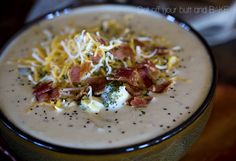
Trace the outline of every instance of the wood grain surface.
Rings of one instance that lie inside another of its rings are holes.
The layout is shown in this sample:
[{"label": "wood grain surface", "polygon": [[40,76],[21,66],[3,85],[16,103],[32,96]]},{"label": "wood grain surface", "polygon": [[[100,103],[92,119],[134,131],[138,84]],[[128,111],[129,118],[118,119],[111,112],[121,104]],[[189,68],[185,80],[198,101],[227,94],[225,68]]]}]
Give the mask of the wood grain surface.
[{"label": "wood grain surface", "polygon": [[187,154],[181,161],[236,161],[236,87],[224,85],[218,85],[216,92],[216,96],[214,102],[214,107],[211,116],[203,133],[196,143],[193,146]]}]

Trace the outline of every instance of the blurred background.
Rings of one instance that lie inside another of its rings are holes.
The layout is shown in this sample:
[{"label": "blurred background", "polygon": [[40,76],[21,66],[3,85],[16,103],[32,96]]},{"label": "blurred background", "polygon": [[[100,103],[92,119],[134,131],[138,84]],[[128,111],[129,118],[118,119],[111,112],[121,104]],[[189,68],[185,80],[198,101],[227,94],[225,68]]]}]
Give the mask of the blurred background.
[{"label": "blurred background", "polygon": [[[44,14],[57,9],[71,5],[79,5],[109,2],[110,3],[129,3],[137,6],[148,7],[154,10],[165,12],[181,18],[191,24],[208,42],[214,54],[218,68],[219,78],[213,112],[208,124],[203,134],[196,144],[191,149],[182,161],[236,161],[236,94],[236,1],[230,0],[9,0],[0,2],[0,47],[2,47],[6,41],[26,23]],[[1,144],[7,144],[0,140],[0,160],[2,161],[9,160],[3,153],[8,153],[2,148]],[[15,159],[13,155],[10,160]]]}]

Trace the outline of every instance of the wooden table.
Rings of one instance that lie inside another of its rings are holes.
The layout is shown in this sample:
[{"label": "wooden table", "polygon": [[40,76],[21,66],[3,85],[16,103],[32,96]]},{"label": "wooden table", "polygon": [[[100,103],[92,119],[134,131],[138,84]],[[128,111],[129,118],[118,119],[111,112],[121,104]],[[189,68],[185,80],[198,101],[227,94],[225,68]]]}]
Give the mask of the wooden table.
[{"label": "wooden table", "polygon": [[206,127],[203,133],[196,143],[193,146],[187,154],[181,161],[236,161],[236,87],[224,85],[218,85],[216,92],[216,97],[214,101],[214,108],[212,114]]}]

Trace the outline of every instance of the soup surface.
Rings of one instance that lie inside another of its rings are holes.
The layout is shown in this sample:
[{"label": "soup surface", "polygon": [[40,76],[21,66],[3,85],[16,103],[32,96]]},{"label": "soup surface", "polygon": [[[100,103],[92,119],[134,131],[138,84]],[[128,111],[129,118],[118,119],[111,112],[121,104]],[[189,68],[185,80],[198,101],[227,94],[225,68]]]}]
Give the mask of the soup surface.
[{"label": "soup surface", "polygon": [[[115,6],[99,6],[95,7],[87,7],[71,10],[69,13],[53,18],[53,15],[48,15],[48,20],[43,20],[37,23],[22,33],[8,45],[1,55],[0,68],[0,109],[8,119],[12,122],[19,128],[29,134],[41,140],[58,145],[68,147],[90,149],[100,149],[126,146],[146,141],[154,138],[174,128],[190,117],[199,107],[205,98],[209,90],[212,78],[212,68],[210,59],[204,45],[184,26],[181,27],[171,21],[171,17],[166,18],[159,14],[133,7]],[[167,92],[159,94],[153,94],[154,98],[146,108],[134,108],[126,106],[117,110],[102,110],[97,114],[88,112],[83,110],[76,105],[64,109],[60,111],[44,106],[38,106],[29,110],[32,103],[32,83],[20,76],[19,77],[17,66],[10,63],[12,61],[27,56],[35,45],[47,38],[43,31],[48,30],[55,34],[66,30],[64,28],[81,26],[86,29],[87,26],[95,25],[103,20],[112,19],[122,22],[123,18],[128,15],[132,17],[129,21],[130,26],[136,33],[145,31],[148,35],[156,35],[164,37],[174,46],[181,46],[182,50],[176,53],[181,61],[178,70],[178,76],[185,79],[176,80],[175,86],[170,88]]]}]

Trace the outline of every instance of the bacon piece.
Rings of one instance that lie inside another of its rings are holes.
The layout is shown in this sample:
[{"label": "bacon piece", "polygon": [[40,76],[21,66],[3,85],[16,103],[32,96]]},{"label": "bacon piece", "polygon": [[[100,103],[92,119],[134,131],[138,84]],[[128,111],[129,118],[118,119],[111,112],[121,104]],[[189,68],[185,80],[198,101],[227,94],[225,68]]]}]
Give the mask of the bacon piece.
[{"label": "bacon piece", "polygon": [[42,93],[41,95],[37,95],[35,96],[37,101],[40,102],[47,102],[51,99],[50,98],[48,93]]},{"label": "bacon piece", "polygon": [[44,82],[46,83],[41,83],[34,87],[33,86],[34,91],[33,89],[33,94],[42,94],[47,92],[51,90],[52,88],[51,84],[53,83],[51,82]]},{"label": "bacon piece", "polygon": [[153,83],[151,79],[148,76],[148,69],[146,67],[142,67],[140,68],[124,68],[120,69],[116,72],[114,80],[116,80],[127,83],[131,85],[142,89],[150,87]]},{"label": "bacon piece", "polygon": [[161,84],[155,84],[150,87],[149,90],[155,93],[162,93],[166,91],[171,84],[173,82],[169,81],[167,81]]},{"label": "bacon piece", "polygon": [[90,63],[84,63],[79,66],[77,65],[78,66],[73,66],[70,70],[69,74],[71,82],[75,83],[79,83],[81,78],[84,74],[85,73],[89,71],[91,67]]},{"label": "bacon piece", "polygon": [[105,77],[101,76],[99,77],[93,77],[88,79],[88,84],[92,87],[93,91],[96,95],[98,95],[102,93],[104,89],[106,84],[107,84],[107,81]]},{"label": "bacon piece", "polygon": [[117,72],[116,74],[121,77],[125,77],[129,78],[132,74],[134,70],[135,69],[129,68],[120,68]]},{"label": "bacon piece", "polygon": [[158,76],[160,72],[159,71],[152,62],[148,61],[145,61],[145,62],[137,64],[135,67],[131,68],[122,68],[118,70],[114,76],[113,80],[117,80],[128,84],[141,89],[147,89],[154,85],[154,81]]},{"label": "bacon piece", "polygon": [[34,88],[33,93],[35,95],[40,95],[44,93],[46,93],[51,90],[52,90],[52,82],[48,82],[46,83],[42,83],[38,85]]},{"label": "bacon piece", "polygon": [[140,75],[139,71],[136,69],[135,69],[129,82],[130,84],[139,88],[144,89],[145,89],[145,84],[144,84],[141,76]]},{"label": "bacon piece", "polygon": [[138,71],[139,74],[142,79],[143,82],[146,88],[149,88],[153,83],[153,81],[149,78],[148,73],[148,69],[145,67],[141,67],[143,68],[139,68]]},{"label": "bacon piece", "polygon": [[155,66],[155,64],[154,64],[150,61],[146,61],[141,63],[140,62],[137,66],[140,68],[144,68],[145,66],[148,70],[147,71],[147,76],[152,80],[153,80],[157,79],[160,73],[159,68],[158,70]]},{"label": "bacon piece", "polygon": [[91,68],[91,64],[88,62],[82,64],[81,64],[80,68],[81,66],[81,70],[80,75],[81,73],[80,77],[81,77],[85,74],[84,73],[88,72]]},{"label": "bacon piece", "polygon": [[144,107],[145,107],[149,104],[153,97],[147,96],[136,96],[138,97],[134,97],[131,101],[130,99],[130,105],[137,108]]},{"label": "bacon piece", "polygon": [[129,93],[131,96],[138,96],[142,95],[142,91],[144,91],[140,89],[127,83],[123,84],[125,85],[126,89]]},{"label": "bacon piece", "polygon": [[50,83],[44,83],[40,84],[34,89],[33,93],[37,101],[42,102],[47,102],[51,100],[55,100],[60,96],[59,89],[57,88],[53,88],[52,86],[52,82],[48,82]]},{"label": "bacon piece", "polygon": [[115,77],[110,79],[113,80],[119,80],[123,82],[129,82],[129,81],[131,78],[134,71],[134,69],[130,68],[121,68],[117,70],[114,76]]},{"label": "bacon piece", "polygon": [[50,98],[50,100],[56,100],[58,97],[59,99],[60,93],[58,88],[55,88],[51,90],[49,94]]},{"label": "bacon piece", "polygon": [[145,88],[145,87],[139,73],[138,73],[137,69],[133,68],[123,68],[119,70],[118,70],[116,74],[115,73],[115,78],[112,79],[120,81],[126,83],[127,83],[133,86],[140,88]]},{"label": "bacon piece", "polygon": [[114,56],[116,58],[120,60],[124,60],[124,59],[129,57],[132,58],[134,57],[134,53],[130,46],[128,44],[124,44],[122,45],[121,45],[110,50],[110,51]]},{"label": "bacon piece", "polygon": [[78,82],[76,83],[80,82],[80,76],[81,68],[78,66],[74,66],[70,69],[69,74],[71,82]]},{"label": "bacon piece", "polygon": [[138,66],[142,66],[140,67],[144,66],[148,68],[149,69],[151,69],[149,70],[153,72],[158,70],[159,71],[155,66],[155,64],[148,60],[146,60],[143,62],[138,64]]},{"label": "bacon piece", "polygon": [[145,83],[146,82],[149,82],[149,84],[146,84],[146,86],[150,87],[150,84],[151,82],[149,81],[152,80],[152,81],[156,80],[159,76],[160,72],[160,70],[156,68],[155,64],[154,64],[150,61],[145,61],[136,65],[136,68],[141,68],[146,71],[145,77],[147,77],[151,80],[146,79]]}]

